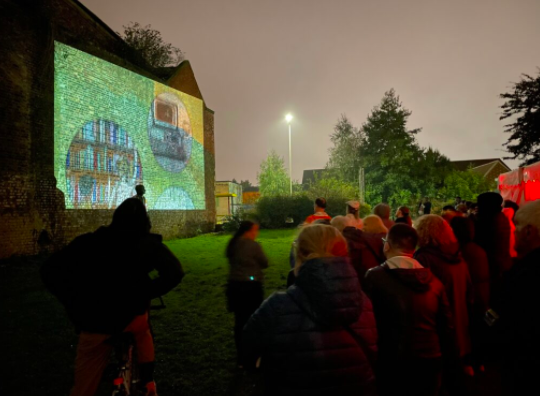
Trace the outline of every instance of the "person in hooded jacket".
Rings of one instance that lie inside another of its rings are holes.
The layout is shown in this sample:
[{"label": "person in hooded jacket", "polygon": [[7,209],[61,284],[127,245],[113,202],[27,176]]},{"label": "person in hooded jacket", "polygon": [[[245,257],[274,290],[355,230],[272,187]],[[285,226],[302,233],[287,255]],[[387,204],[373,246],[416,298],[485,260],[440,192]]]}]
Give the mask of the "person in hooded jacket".
[{"label": "person in hooded jacket", "polygon": [[260,356],[260,365],[265,378],[266,393],[270,395],[345,395],[376,395],[374,368],[376,357],[377,332],[370,299],[362,292],[357,276],[348,259],[346,241],[334,227],[323,225],[311,225],[303,228],[298,238],[296,249],[296,282],[284,292],[277,292],[270,296],[252,316],[245,327],[243,337],[246,365],[250,362],[251,368]]},{"label": "person in hooded jacket", "polygon": [[445,287],[451,308],[456,332],[456,338],[459,351],[464,363],[465,374],[473,375],[472,368],[465,359],[471,352],[471,345],[469,329],[469,313],[472,307],[473,299],[472,283],[467,265],[461,255],[458,242],[450,226],[442,217],[435,215],[426,215],[419,218],[416,224],[416,229],[418,233],[418,243],[419,249],[415,252],[414,257],[423,267],[430,268],[433,274],[442,282]]},{"label": "person in hooded jacket", "polygon": [[335,227],[340,231],[347,241],[350,260],[358,275],[361,284],[364,282],[365,275],[368,270],[381,264],[385,261],[383,251],[383,246],[381,238],[379,235],[368,234],[356,228],[354,223],[350,221],[348,216],[336,216],[331,220],[331,225]]},{"label": "person in hooded jacket", "polygon": [[395,395],[412,396],[433,396],[438,394],[440,388],[443,365],[443,356],[448,359],[455,359],[457,355],[451,311],[444,286],[432,273],[429,268],[425,268],[412,257],[417,244],[418,236],[413,228],[405,224],[396,224],[389,231],[384,243],[384,252],[387,259],[384,264],[367,272],[365,282],[366,293],[372,298],[379,337],[379,355],[377,377],[380,395],[385,396]]},{"label": "person in hooded jacket", "polygon": [[[79,335],[75,368],[75,382],[71,396],[93,396],[99,385],[102,373],[107,365],[113,347],[108,341],[112,336],[125,332],[133,333],[137,346],[141,385],[146,387],[145,394],[155,396],[156,388],[153,380],[154,362],[154,345],[148,321],[148,311],[151,300],[165,294],[179,284],[184,275],[180,262],[162,242],[160,235],[150,233],[150,221],[143,203],[138,198],[128,198],[114,212],[111,224],[75,238],[69,245],[49,258],[41,269],[41,277],[46,286],[63,304]],[[153,279],[148,275],[156,269],[159,276]]]}]

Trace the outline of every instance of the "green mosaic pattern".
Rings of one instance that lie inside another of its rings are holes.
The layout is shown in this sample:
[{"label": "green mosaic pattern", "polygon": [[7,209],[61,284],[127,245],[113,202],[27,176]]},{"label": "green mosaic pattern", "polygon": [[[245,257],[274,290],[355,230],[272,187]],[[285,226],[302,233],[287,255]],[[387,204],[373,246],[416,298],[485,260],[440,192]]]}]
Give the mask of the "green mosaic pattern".
[{"label": "green mosaic pattern", "polygon": [[198,99],[61,43],[55,41],[54,169],[58,187],[65,195],[66,209],[113,209],[125,199],[135,194],[135,184],[144,184],[148,210],[194,210],[205,209],[204,153],[203,126],[203,102]]}]

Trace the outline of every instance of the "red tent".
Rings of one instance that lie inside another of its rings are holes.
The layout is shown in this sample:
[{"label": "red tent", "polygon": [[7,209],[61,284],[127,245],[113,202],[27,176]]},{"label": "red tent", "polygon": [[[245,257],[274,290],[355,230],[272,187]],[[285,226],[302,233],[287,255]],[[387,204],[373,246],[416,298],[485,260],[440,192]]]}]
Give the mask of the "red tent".
[{"label": "red tent", "polygon": [[519,168],[503,174],[499,175],[499,184],[498,188],[504,200],[508,199],[514,201],[519,205],[523,203],[540,199],[540,162],[538,162],[527,166]]}]

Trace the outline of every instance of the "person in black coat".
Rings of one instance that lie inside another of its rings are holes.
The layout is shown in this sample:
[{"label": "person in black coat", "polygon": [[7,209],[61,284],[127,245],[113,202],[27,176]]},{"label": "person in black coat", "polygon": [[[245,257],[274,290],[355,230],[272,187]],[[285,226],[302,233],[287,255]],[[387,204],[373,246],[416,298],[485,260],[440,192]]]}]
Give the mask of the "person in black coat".
[{"label": "person in black coat", "polygon": [[334,227],[323,225],[312,225],[304,228],[300,234],[297,242],[296,281],[286,292],[273,293],[252,316],[244,328],[243,341],[246,365],[253,366],[260,356],[262,370],[265,377],[266,392],[270,395],[375,395],[375,380],[373,367],[376,357],[377,333],[370,300],[362,291],[356,274],[347,257],[346,241]]},{"label": "person in black coat", "polygon": [[437,395],[440,387],[443,364],[443,355],[450,359],[455,359],[457,354],[450,308],[444,287],[428,268],[423,268],[419,262],[412,258],[418,239],[416,231],[406,224],[396,224],[391,228],[385,241],[384,250],[387,260],[384,264],[367,272],[365,282],[366,292],[372,299],[379,337],[379,365],[377,373],[380,395],[429,396]]},{"label": "person in black coat", "polygon": [[538,286],[540,282],[540,200],[522,206],[517,212],[514,220],[516,227],[515,235],[516,241],[515,248],[518,254],[518,259],[505,280],[504,297],[502,307],[498,310],[504,335],[503,339],[505,350],[505,366],[503,370],[503,382],[505,390],[505,395],[521,395],[534,394],[538,388],[537,378],[540,371],[540,315],[538,311]]},{"label": "person in black coat", "polygon": [[[154,347],[147,314],[151,299],[165,294],[179,284],[184,275],[180,262],[162,242],[160,235],[150,233],[150,222],[143,203],[138,198],[128,198],[115,210],[111,225],[78,237],[65,248],[52,256],[41,268],[42,279],[46,286],[60,301],[65,307],[69,317],[80,334],[75,367],[75,384],[71,394],[75,396],[93,395],[98,387],[102,373],[107,364],[112,348],[107,341],[111,336],[125,331],[133,333],[137,345],[141,384],[156,391],[153,380],[154,360]],[[152,280],[149,274],[155,269],[160,275]]]},{"label": "person in black coat", "polygon": [[486,327],[484,323],[484,315],[490,307],[490,282],[488,258],[484,250],[474,242],[474,223],[471,219],[463,217],[454,217],[451,221],[451,226],[458,241],[460,246],[460,250],[469,270],[473,289],[473,300],[472,309],[470,313],[470,329],[472,348],[473,363],[480,371],[484,371],[483,362],[486,348],[485,339],[486,335],[485,333]]},{"label": "person in black coat", "polygon": [[484,249],[488,257],[491,282],[490,283],[490,298],[492,303],[496,302],[500,297],[503,275],[505,272],[509,271],[512,265],[512,259],[510,253],[511,230],[509,221],[502,212],[502,207],[503,199],[499,193],[488,192],[478,195],[478,213],[476,217],[475,238],[475,242]]}]

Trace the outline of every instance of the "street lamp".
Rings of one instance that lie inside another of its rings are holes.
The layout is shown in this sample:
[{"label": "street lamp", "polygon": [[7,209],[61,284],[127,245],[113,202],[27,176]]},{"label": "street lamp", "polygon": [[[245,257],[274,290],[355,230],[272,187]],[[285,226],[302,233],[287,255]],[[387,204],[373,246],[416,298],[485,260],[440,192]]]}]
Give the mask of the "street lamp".
[{"label": "street lamp", "polygon": [[292,156],[291,135],[291,122],[293,118],[293,116],[289,113],[288,113],[285,118],[288,125],[289,137],[289,167],[290,187],[290,194],[292,197]]}]

